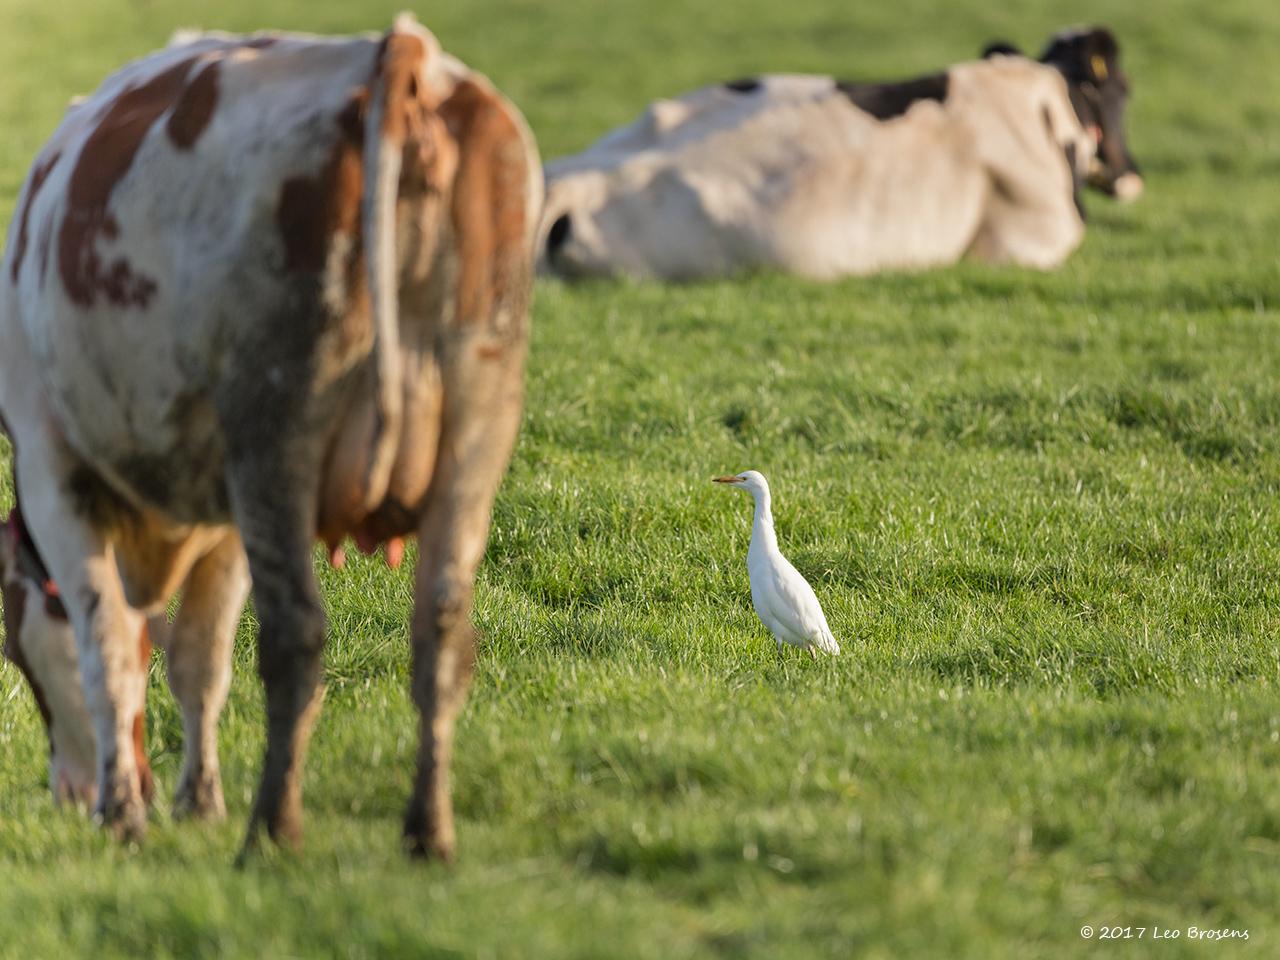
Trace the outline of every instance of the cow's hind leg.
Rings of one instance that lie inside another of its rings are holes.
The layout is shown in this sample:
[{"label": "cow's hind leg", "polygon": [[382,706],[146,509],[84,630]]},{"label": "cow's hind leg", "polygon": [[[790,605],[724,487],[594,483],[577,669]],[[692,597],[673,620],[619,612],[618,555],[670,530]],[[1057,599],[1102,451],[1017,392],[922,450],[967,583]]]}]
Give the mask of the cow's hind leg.
[{"label": "cow's hind leg", "polygon": [[512,447],[520,413],[518,354],[506,371],[494,363],[488,390],[462,391],[474,403],[450,417],[447,400],[444,432],[428,502],[419,530],[420,556],[416,574],[413,634],[413,697],[420,711],[420,743],[417,774],[404,826],[405,847],[411,855],[451,860],[456,846],[450,791],[450,764],[455,717],[464,701],[475,665],[474,642],[470,619],[475,574],[485,546],[494,497]]},{"label": "cow's hind leg", "polygon": [[266,691],[267,741],[259,789],[245,841],[245,852],[257,846],[263,828],[275,842],[294,847],[301,841],[301,772],[310,730],[322,698],[321,677],[325,620],[312,565],[312,545],[315,522],[315,463],[293,460],[290,467],[282,467],[262,449],[252,458],[242,458],[232,482],[233,506],[252,578],[252,593],[259,622],[258,669]]},{"label": "cow's hind leg", "polygon": [[135,745],[141,740],[136,729],[145,698],[146,670],[141,660],[144,617],[127,604],[111,545],[99,521],[113,508],[111,494],[68,456],[55,455],[60,445],[51,442],[45,451],[54,455],[48,461],[36,463],[30,451],[36,444],[26,444],[14,467],[25,519],[59,589],[60,597],[75,631],[81,680],[95,739],[98,791],[96,815],[122,839],[137,839],[145,832],[146,810],[141,767]]},{"label": "cow's hind leg", "polygon": [[197,562],[186,579],[181,606],[166,645],[169,683],[182,712],[184,732],[184,764],[174,798],[174,815],[218,819],[225,815],[218,760],[217,725],[229,688],[231,651],[238,620],[249,589],[248,567],[239,538],[231,533]]}]

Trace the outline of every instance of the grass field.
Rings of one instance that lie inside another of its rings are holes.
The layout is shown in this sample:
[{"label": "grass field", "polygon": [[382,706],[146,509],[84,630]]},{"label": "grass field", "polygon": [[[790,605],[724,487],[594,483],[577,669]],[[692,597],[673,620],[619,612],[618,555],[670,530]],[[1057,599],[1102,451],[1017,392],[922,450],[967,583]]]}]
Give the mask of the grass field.
[{"label": "grass field", "polygon": [[[232,870],[262,749],[262,702],[247,618],[221,737],[230,821],[214,828],[171,823],[162,799],[143,849],[119,849],[76,814],[53,810],[44,785],[44,739],[37,713],[15,669],[0,667],[0,956],[901,957],[1280,957],[1280,436],[1280,71],[1280,6],[1267,0],[1112,5],[1085,0],[1065,16],[1110,22],[1122,40],[1134,90],[1129,134],[1149,191],[1129,208],[1092,195],[1087,242],[1053,275],[973,267],[821,285],[768,275],[694,286],[542,284],[537,293],[525,428],[496,512],[477,599],[479,670],[456,741],[460,860],[455,870],[406,864],[397,848],[416,735],[406,678],[410,576],[361,557],[342,572],[322,571],[331,624],[327,700],[307,766],[307,850]],[[1036,49],[1064,15],[1056,3],[896,3],[456,0],[417,8],[448,48],[489,73],[525,110],[548,158],[581,147],[658,95],[771,68],[881,78],[937,68],[1002,35]],[[401,0],[227,0],[205,8],[161,0],[0,0],[0,210],[6,222],[30,160],[70,97],[185,24],[343,31],[383,27]],[[819,664],[790,649],[781,659],[751,610],[745,567],[750,502],[707,479],[751,466],[771,476],[781,545],[815,585],[846,654]],[[158,662],[152,668],[150,757],[166,796],[180,765],[180,723]],[[1081,939],[1084,925],[1149,928],[1140,945]],[[1189,927],[1248,930],[1248,941],[1194,941]],[[1182,934],[1155,944],[1152,927]]]}]

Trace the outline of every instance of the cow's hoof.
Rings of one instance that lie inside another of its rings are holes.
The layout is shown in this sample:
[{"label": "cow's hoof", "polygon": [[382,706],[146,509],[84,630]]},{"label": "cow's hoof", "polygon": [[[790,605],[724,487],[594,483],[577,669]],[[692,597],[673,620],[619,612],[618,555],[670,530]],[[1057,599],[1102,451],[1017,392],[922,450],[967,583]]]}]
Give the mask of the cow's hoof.
[{"label": "cow's hoof", "polygon": [[275,846],[289,850],[301,849],[303,836],[300,815],[290,815],[282,814],[272,819],[265,818],[256,812],[250,821],[244,845],[244,851],[251,852],[259,848],[264,834]]},{"label": "cow's hoof", "polygon": [[135,802],[110,810],[101,810],[95,818],[107,828],[116,840],[122,843],[139,843],[144,839],[147,831],[147,809],[139,796]]},{"label": "cow's hoof", "polygon": [[403,845],[406,853],[411,859],[421,861],[436,861],[450,866],[454,862],[455,850],[453,843],[444,843],[421,836],[413,836],[406,834],[403,839]]},{"label": "cow's hoof", "polygon": [[122,782],[113,789],[103,790],[94,819],[109,830],[117,840],[128,843],[141,841],[145,835],[147,826],[147,807],[138,781],[135,777],[131,782]]},{"label": "cow's hoof", "polygon": [[454,861],[456,844],[453,829],[431,829],[422,815],[416,815],[412,809],[406,819],[402,841],[402,846],[409,857],[416,860],[435,861],[451,865]]},{"label": "cow's hoof", "polygon": [[130,816],[115,823],[112,828],[113,834],[118,841],[125,844],[141,843],[145,838],[147,830],[147,824],[145,813],[135,816]]},{"label": "cow's hoof", "polygon": [[268,824],[268,833],[271,839],[277,846],[291,850],[301,849],[303,833],[300,816],[282,816],[273,823]]},{"label": "cow's hoof", "polygon": [[[278,824],[273,827],[267,823],[260,817],[255,815],[251,820],[240,852],[235,862],[238,868],[244,868],[253,860],[260,856],[265,856],[269,861],[276,851],[290,853],[300,851],[302,844],[302,832],[299,819],[289,824]],[[264,835],[272,842],[263,844]]]},{"label": "cow's hoof", "polygon": [[225,803],[219,779],[215,777],[204,777],[196,779],[188,779],[184,777],[176,791],[173,806],[173,815],[175,819],[193,819],[214,822],[223,820],[226,815]]}]

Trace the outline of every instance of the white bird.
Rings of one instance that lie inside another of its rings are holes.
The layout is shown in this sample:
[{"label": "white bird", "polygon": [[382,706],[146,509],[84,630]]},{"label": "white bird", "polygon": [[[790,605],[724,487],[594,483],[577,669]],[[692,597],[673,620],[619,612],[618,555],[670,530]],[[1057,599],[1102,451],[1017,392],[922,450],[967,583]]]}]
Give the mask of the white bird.
[{"label": "white bird", "polygon": [[734,476],[715,477],[713,482],[733,485],[750,493],[755,501],[754,522],[747,560],[753,605],[760,618],[776,639],[780,653],[783,642],[804,648],[816,659],[815,649],[834,656],[840,652],[839,644],[831,632],[820,604],[811,586],[783,555],[778,546],[771,510],[771,496],[767,480],[760,472],[749,470]]}]

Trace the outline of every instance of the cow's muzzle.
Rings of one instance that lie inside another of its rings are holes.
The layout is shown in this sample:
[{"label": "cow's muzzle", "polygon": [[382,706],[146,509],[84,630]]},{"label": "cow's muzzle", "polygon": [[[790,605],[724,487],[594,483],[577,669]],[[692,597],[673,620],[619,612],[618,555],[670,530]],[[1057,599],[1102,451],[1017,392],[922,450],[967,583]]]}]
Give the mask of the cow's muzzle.
[{"label": "cow's muzzle", "polygon": [[1132,201],[1143,193],[1145,186],[1142,176],[1132,169],[1116,175],[1100,161],[1095,159],[1091,167],[1087,180],[1090,186],[1122,202]]}]

